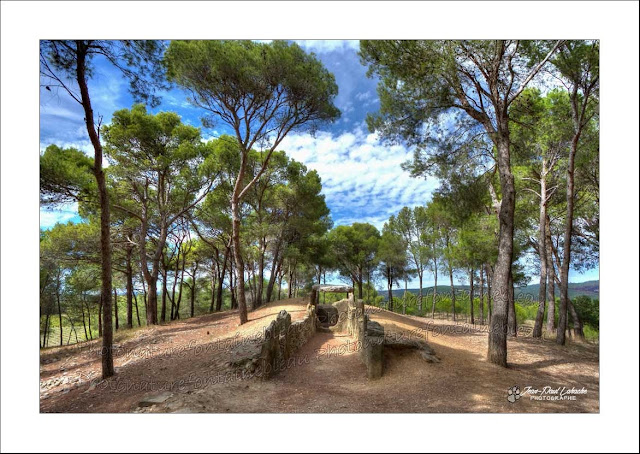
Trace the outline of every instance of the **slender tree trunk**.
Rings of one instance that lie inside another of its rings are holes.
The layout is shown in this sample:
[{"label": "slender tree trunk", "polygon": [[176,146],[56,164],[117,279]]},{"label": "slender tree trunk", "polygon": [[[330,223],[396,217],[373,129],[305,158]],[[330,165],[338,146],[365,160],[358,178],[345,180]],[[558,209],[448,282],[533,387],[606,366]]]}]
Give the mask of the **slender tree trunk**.
[{"label": "slender tree trunk", "polygon": [[43,343],[43,347],[46,347],[48,344],[50,334],[50,314],[48,310],[47,313],[45,320],[45,326]]},{"label": "slender tree trunk", "polygon": [[436,318],[435,317],[435,313],[437,298],[437,284],[438,274],[437,265],[437,261],[434,257],[434,286],[433,291],[432,312],[432,319]]},{"label": "slender tree trunk", "polygon": [[293,271],[291,267],[291,264],[289,264],[288,279],[288,298],[292,298],[293,296],[293,286],[294,288],[293,281]]},{"label": "slender tree trunk", "polygon": [[141,322],[140,318],[138,305],[136,293],[134,291],[133,296],[135,307],[136,315],[139,328],[141,326]]},{"label": "slender tree trunk", "polygon": [[571,260],[571,250],[574,214],[575,191],[574,182],[575,159],[577,154],[579,142],[585,123],[585,114],[592,91],[597,85],[598,76],[597,75],[580,96],[578,79],[573,81],[573,86],[569,94],[571,103],[574,134],[572,139],[567,170],[567,213],[565,223],[562,262],[560,271],[561,291],[560,311],[558,325],[558,334],[555,341],[562,346],[565,342],[565,330],[567,326],[567,313],[570,303],[568,294],[569,278],[569,272]]},{"label": "slender tree trunk", "polygon": [[473,267],[470,271],[470,295],[469,299],[470,305],[470,314],[471,324],[473,325],[475,324],[474,313],[474,272]]},{"label": "slender tree trunk", "polygon": [[102,166],[102,159],[103,151],[98,132],[95,127],[94,116],[86,78],[86,65],[87,45],[81,41],[76,41],[77,55],[76,77],[80,91],[84,113],[85,124],[94,150],[94,164],[93,169],[97,185],[100,210],[100,241],[101,263],[101,285],[102,305],[104,324],[102,346],[102,378],[105,379],[114,375],[113,354],[113,337],[110,305],[112,278],[110,231],[110,219],[109,200],[104,172]]},{"label": "slender tree trunk", "polygon": [[[103,337],[103,328],[104,330],[103,323],[103,308],[104,306],[102,297],[101,295],[100,300],[98,315],[98,333],[99,337]],[[110,295],[108,299],[106,300],[110,301]]]},{"label": "slender tree trunk", "polygon": [[193,271],[193,280],[191,290],[191,299],[190,316],[194,318],[195,312],[195,306],[196,284],[196,280],[198,268],[198,264],[196,261],[195,264]]},{"label": "slender tree trunk", "polygon": [[493,306],[492,298],[491,296],[492,292],[491,277],[491,268],[489,265],[485,265],[485,272],[487,280],[487,325],[491,326],[491,321],[493,310],[492,306]]},{"label": "slender tree trunk", "polygon": [[82,322],[85,336],[85,340],[86,342],[89,338],[86,325],[86,320],[84,308],[84,301],[81,301],[81,302]]},{"label": "slender tree trunk", "polygon": [[248,280],[249,284],[250,296],[250,301],[247,302],[247,306],[248,310],[253,310],[257,307],[255,306],[257,299],[257,282],[255,270],[252,263],[252,267],[248,270],[247,275]]},{"label": "slender tree trunk", "polygon": [[479,270],[480,276],[480,297],[479,306],[481,321],[481,325],[484,325],[484,275],[483,266],[481,265]]},{"label": "slender tree trunk", "polygon": [[[145,315],[148,311],[148,298],[146,288],[146,282],[144,277],[142,274],[141,279],[141,281],[143,289],[143,300],[145,308]],[[146,315],[144,316],[148,318]]]},{"label": "slender tree trunk", "polygon": [[547,197],[546,184],[546,158],[542,159],[542,168],[540,176],[540,211],[539,224],[538,247],[538,253],[540,260],[540,279],[538,299],[539,303],[532,335],[535,339],[542,336],[542,329],[544,314],[546,303],[547,262],[546,255],[546,237],[545,233],[546,217],[546,201]]},{"label": "slender tree trunk", "polygon": [[147,284],[148,290],[146,300],[146,305],[147,325],[156,325],[158,322],[158,296],[157,285],[160,272],[160,262],[167,238],[167,230],[165,217],[161,215],[160,224],[160,231],[155,252],[150,261],[152,268],[149,272],[146,243],[148,227],[147,222],[147,207],[143,204],[143,213],[142,217],[140,238],[138,243],[140,254],[142,275]]},{"label": "slender tree trunk", "polygon": [[75,335],[76,343],[78,343],[78,339],[77,332],[74,325],[73,320],[72,318],[67,315],[70,325],[70,330],[67,341],[67,346],[68,344],[69,346],[72,333]]},{"label": "slender tree trunk", "polygon": [[272,266],[268,284],[267,283],[266,298],[266,302],[270,302],[272,299],[274,289],[277,276],[279,273],[279,269],[281,265],[280,250],[281,245],[281,241],[279,238],[276,244],[273,256]]},{"label": "slender tree trunk", "polygon": [[183,256],[181,274],[179,288],[178,297],[176,305],[175,319],[180,319],[180,306],[183,293],[184,276],[185,270],[186,252]]},{"label": "slender tree trunk", "polygon": [[213,265],[212,264],[212,268],[210,272],[211,274],[211,294],[210,307],[209,312],[213,314],[215,307],[216,286],[217,276],[217,271]]},{"label": "slender tree trunk", "polygon": [[166,312],[167,306],[166,302],[168,290],[167,285],[167,277],[168,271],[166,267],[163,267],[162,276],[162,281],[161,312],[161,320],[163,323],[166,322]]},{"label": "slender tree trunk", "polygon": [[[367,304],[370,304],[370,294],[371,286],[370,282],[371,274],[370,268],[367,268],[367,279],[366,296],[366,300]],[[323,276],[327,273],[326,272],[322,274],[324,275]],[[324,294],[326,292],[323,292],[323,296]]]},{"label": "slender tree trunk", "polygon": [[455,305],[456,301],[454,284],[453,277],[453,271],[451,265],[449,263],[448,267],[450,280],[451,304],[453,321],[456,321],[456,316]]},{"label": "slender tree trunk", "polygon": [[572,299],[567,299],[568,307],[571,314],[573,320],[574,330],[575,336],[584,339],[584,334],[583,325],[579,315],[576,310],[571,300]]},{"label": "slender tree trunk", "polygon": [[260,252],[259,261],[258,279],[256,291],[256,297],[254,300],[254,308],[260,307],[263,303],[264,279],[265,258],[266,250],[266,239],[261,237],[261,248]]},{"label": "slender tree trunk", "polygon": [[572,141],[567,171],[567,211],[564,235],[562,263],[560,271],[560,304],[558,324],[558,330],[556,340],[557,344],[561,345],[565,345],[565,330],[567,329],[568,293],[568,286],[569,272],[571,257],[571,250],[574,210],[574,177],[575,159],[578,142],[580,135],[577,131]]},{"label": "slender tree trunk", "polygon": [[[323,274],[323,284],[327,285],[326,284],[326,270]],[[326,302],[326,292],[322,292],[323,296],[323,304],[327,303]]]},{"label": "slender tree trunk", "polygon": [[87,311],[88,323],[89,332],[89,336],[91,340],[93,339],[91,321],[91,313],[89,304],[86,302]]},{"label": "slender tree trunk", "polygon": [[158,296],[157,288],[158,274],[154,274],[148,282],[147,303],[147,325],[156,325],[158,322],[157,316]]},{"label": "slender tree trunk", "polygon": [[239,201],[240,187],[244,173],[245,158],[243,157],[240,170],[232,196],[231,204],[232,218],[232,246],[233,256],[236,273],[237,302],[238,306],[240,321],[241,325],[248,321],[246,298],[244,290],[245,285],[244,280],[244,264],[242,258],[240,239],[240,199]]},{"label": "slender tree trunk", "polygon": [[423,315],[422,307],[423,299],[423,273],[421,270],[419,273],[419,284],[420,290],[419,288],[418,303],[418,315],[421,316]]},{"label": "slender tree trunk", "polygon": [[492,278],[492,290],[493,310],[489,332],[488,360],[492,363],[505,367],[507,366],[507,327],[510,296],[510,290],[509,286],[513,256],[514,215],[515,209],[515,187],[510,165],[510,145],[506,107],[502,107],[505,111],[499,114],[498,128],[497,153],[498,169],[501,187],[502,197],[498,216],[499,220],[498,255]]},{"label": "slender tree trunk", "polygon": [[60,297],[61,277],[61,270],[58,270],[57,282],[56,289],[56,296],[58,315],[59,320],[60,342],[60,346],[64,345],[63,344],[63,327],[62,322],[61,301]]},{"label": "slender tree trunk", "polygon": [[514,277],[510,276],[509,281],[509,292],[508,321],[508,334],[513,337],[517,337],[517,322],[515,308],[514,289],[513,278]]},{"label": "slender tree trunk", "polygon": [[119,328],[119,322],[117,296],[117,288],[113,287],[114,305],[114,312],[115,326],[116,332]]},{"label": "slender tree trunk", "polygon": [[547,315],[547,323],[546,330],[550,335],[554,334],[556,330],[555,311],[555,268],[553,262],[553,257],[549,216],[547,214],[545,224],[545,243],[547,267],[547,283],[546,287],[547,291],[547,300],[548,304]]},{"label": "slender tree trunk", "polygon": [[176,263],[174,271],[174,279],[172,285],[172,294],[170,299],[171,305],[170,318],[172,321],[176,319],[176,314],[177,310],[176,305],[176,289],[178,281],[178,277],[180,262],[180,251],[178,250],[176,257]]},{"label": "slender tree trunk", "polygon": [[224,277],[226,273],[226,268],[228,257],[228,250],[224,256],[222,268],[219,272],[218,279],[218,283],[216,301],[216,311],[221,311],[223,302],[223,291]]},{"label": "slender tree trunk", "polygon": [[236,309],[238,308],[236,291],[237,279],[234,283],[235,270],[234,269],[233,263],[229,270],[229,281],[230,285],[229,285],[231,301],[231,309]]},{"label": "slender tree trunk", "polygon": [[43,341],[43,348],[45,348],[48,346],[48,342],[49,338],[48,337],[50,326],[50,314],[47,313],[45,320],[44,336]]},{"label": "slender tree trunk", "polygon": [[388,296],[389,302],[388,306],[388,310],[392,312],[394,308],[392,291],[393,279],[392,280],[391,268],[387,266],[387,276]]},{"label": "slender tree trunk", "polygon": [[403,298],[403,307],[402,312],[404,316],[406,313],[406,302],[408,281],[405,277],[404,283],[405,281],[405,286]]},{"label": "slender tree trunk", "polygon": [[127,306],[126,321],[126,325],[127,329],[132,329],[133,325],[133,282],[132,259],[132,249],[128,247],[127,251],[126,262],[126,302]]}]

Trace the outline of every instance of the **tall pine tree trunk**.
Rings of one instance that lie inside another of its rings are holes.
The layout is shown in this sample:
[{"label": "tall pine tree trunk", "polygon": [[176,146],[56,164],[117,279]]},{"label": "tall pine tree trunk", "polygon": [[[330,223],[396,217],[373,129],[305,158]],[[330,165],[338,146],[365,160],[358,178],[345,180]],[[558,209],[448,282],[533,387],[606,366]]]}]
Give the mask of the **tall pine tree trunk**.
[{"label": "tall pine tree trunk", "polygon": [[243,156],[240,170],[232,196],[231,204],[232,212],[232,247],[236,278],[237,299],[240,321],[241,325],[248,321],[246,298],[244,290],[245,286],[244,279],[244,265],[241,251],[240,236],[240,202],[239,197],[240,191],[240,187],[244,173],[245,160]]},{"label": "tall pine tree trunk", "polygon": [[453,277],[453,271],[451,266],[449,263],[448,270],[449,268],[450,286],[451,299],[452,315],[453,321],[456,321],[456,315],[455,306],[456,300],[454,284]]},{"label": "tall pine tree trunk", "polygon": [[474,311],[474,272],[473,267],[470,271],[470,294],[469,298],[470,306],[470,312],[471,324],[473,325],[475,324]]},{"label": "tall pine tree trunk", "polygon": [[540,271],[539,292],[538,299],[539,303],[532,335],[535,339],[542,336],[542,328],[546,302],[547,263],[546,254],[546,237],[545,233],[546,217],[546,200],[547,196],[546,185],[546,159],[543,157],[542,165],[542,169],[540,177],[540,210],[539,223],[538,246],[538,253],[540,260]]},{"label": "tall pine tree trunk", "polygon": [[216,286],[217,276],[217,270],[215,269],[215,265],[212,265],[210,272],[211,274],[211,292],[210,307],[209,312],[213,314],[215,307]]},{"label": "tall pine tree trunk", "polygon": [[433,290],[432,311],[432,319],[436,318],[435,317],[435,313],[437,298],[437,282],[438,274],[437,265],[437,261],[434,257],[434,285]]},{"label": "tall pine tree trunk", "polygon": [[115,326],[116,332],[119,328],[119,319],[117,297],[118,299],[117,292],[117,288],[113,287],[114,303],[114,310]]},{"label": "tall pine tree trunk", "polygon": [[168,290],[167,287],[167,275],[168,271],[166,267],[163,267],[162,278],[162,288],[161,293],[162,291],[161,302],[161,321],[166,323],[166,312],[167,306],[166,302]]},{"label": "tall pine tree trunk", "polygon": [[492,278],[492,290],[493,310],[489,332],[488,360],[492,363],[505,367],[507,366],[507,331],[508,315],[511,291],[510,286],[511,269],[513,260],[513,248],[515,197],[515,187],[510,165],[510,148],[507,113],[505,108],[504,112],[497,114],[502,117],[498,123],[497,157],[502,196],[499,212],[498,254]]},{"label": "tall pine tree trunk", "polygon": [[141,322],[139,313],[139,309],[137,299],[136,293],[134,291],[133,295],[134,305],[135,306],[136,316],[139,328],[141,326]]},{"label": "tall pine tree trunk", "polygon": [[407,295],[408,289],[407,291],[408,282],[406,278],[405,277],[404,283],[405,281],[405,286],[403,298],[403,307],[402,312],[404,316],[406,313],[406,301]]},{"label": "tall pine tree trunk", "polygon": [[[103,337],[103,308],[104,306],[102,297],[101,295],[98,313],[98,333],[99,337]],[[108,299],[110,302],[110,295]]]},{"label": "tall pine tree trunk", "polygon": [[480,292],[479,299],[480,297],[479,306],[481,321],[481,325],[485,324],[484,323],[484,275],[483,266],[481,265],[479,270],[480,278]]},{"label": "tall pine tree trunk", "polygon": [[394,307],[393,300],[392,289],[393,281],[391,272],[391,268],[387,266],[387,276],[388,296],[389,302],[388,306],[388,310],[392,312]]},{"label": "tall pine tree trunk", "polygon": [[94,116],[86,78],[86,67],[87,45],[81,41],[76,41],[77,59],[76,76],[84,110],[84,118],[89,137],[94,149],[94,164],[93,169],[97,185],[100,210],[100,238],[101,272],[102,317],[104,322],[102,342],[102,378],[105,379],[114,375],[113,354],[113,336],[111,316],[111,293],[112,279],[109,200],[104,172],[102,167],[103,151],[98,132],[95,127]]},{"label": "tall pine tree trunk", "polygon": [[547,214],[545,224],[545,244],[547,268],[547,283],[546,287],[547,291],[547,301],[548,303],[546,329],[547,333],[551,335],[555,333],[556,329],[555,312],[555,269],[553,261],[553,255],[551,239],[550,222],[549,216]]},{"label": "tall pine tree trunk", "polygon": [[88,324],[89,336],[92,341],[93,338],[92,332],[91,317],[91,313],[89,304],[86,301],[87,314],[88,320]]},{"label": "tall pine tree trunk", "polygon": [[228,249],[224,256],[222,269],[219,271],[218,280],[217,292],[216,299],[216,311],[221,311],[223,302],[223,289],[224,279],[226,272],[226,268],[228,256]]},{"label": "tall pine tree trunk", "polygon": [[126,320],[126,325],[127,329],[131,329],[133,326],[133,281],[132,258],[132,248],[127,248],[126,263],[126,303],[127,307]]},{"label": "tall pine tree trunk", "polygon": [[572,299],[568,299],[568,308],[571,315],[573,321],[574,331],[575,336],[581,339],[584,339],[584,335],[583,326],[582,322],[571,300]]},{"label": "tall pine tree trunk", "polygon": [[491,326],[491,320],[493,312],[493,304],[491,294],[492,294],[491,275],[492,271],[490,265],[486,264],[485,267],[485,271],[487,282],[487,325]]},{"label": "tall pine tree trunk", "polygon": [[195,307],[196,285],[196,279],[198,268],[198,264],[196,261],[193,270],[193,280],[191,290],[190,311],[190,316],[194,318],[195,312]]},{"label": "tall pine tree trunk", "polygon": [[[571,250],[574,210],[574,179],[575,159],[580,133],[578,129],[573,138],[570,151],[567,172],[567,193],[566,198],[567,204],[563,248],[562,264],[560,271],[560,303],[558,323],[558,330],[556,340],[557,344],[564,346],[567,326],[568,306],[568,286],[569,272],[571,257]],[[573,96],[577,96],[577,87],[575,92]]]},{"label": "tall pine tree trunk", "polygon": [[423,291],[422,286],[423,288],[423,271],[419,272],[419,283],[420,289],[419,287],[418,306],[418,316],[422,316]]},{"label": "tall pine tree trunk", "polygon": [[515,309],[514,286],[513,282],[513,278],[514,277],[510,276],[509,281],[509,295],[508,318],[508,332],[510,336],[515,337],[517,336],[517,321]]}]

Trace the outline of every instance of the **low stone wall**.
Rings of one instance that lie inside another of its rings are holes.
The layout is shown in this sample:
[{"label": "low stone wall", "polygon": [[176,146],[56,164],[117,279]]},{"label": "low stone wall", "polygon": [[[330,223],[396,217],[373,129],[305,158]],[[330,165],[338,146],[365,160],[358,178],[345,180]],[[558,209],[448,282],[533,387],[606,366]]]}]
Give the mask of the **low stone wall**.
[{"label": "low stone wall", "polygon": [[271,322],[264,330],[263,340],[249,348],[245,346],[237,351],[230,365],[243,368],[248,372],[265,380],[269,379],[280,371],[287,367],[287,363],[293,354],[306,343],[316,333],[316,314],[314,305],[308,305],[306,316],[301,320],[291,323],[291,315],[284,310],[280,311],[276,319]]},{"label": "low stone wall", "polygon": [[345,331],[350,335],[357,339],[359,346],[360,356],[367,368],[367,375],[369,379],[376,379],[381,377],[383,372],[384,356],[384,344],[385,340],[384,329],[379,323],[370,320],[365,311],[363,300],[357,300],[352,296],[348,299],[339,301],[333,304],[337,307],[339,315],[339,321],[333,328],[334,331]]},{"label": "low stone wall", "polygon": [[373,321],[367,321],[366,335],[364,337],[364,344],[362,350],[362,358],[367,368],[367,375],[369,379],[376,379],[381,377],[383,373],[385,338],[384,327],[377,322]]},{"label": "low stone wall", "polygon": [[289,345],[290,352],[295,352],[308,342],[308,341],[316,332],[316,319],[315,308],[312,306],[307,306],[307,314],[304,319],[291,323],[289,330]]}]

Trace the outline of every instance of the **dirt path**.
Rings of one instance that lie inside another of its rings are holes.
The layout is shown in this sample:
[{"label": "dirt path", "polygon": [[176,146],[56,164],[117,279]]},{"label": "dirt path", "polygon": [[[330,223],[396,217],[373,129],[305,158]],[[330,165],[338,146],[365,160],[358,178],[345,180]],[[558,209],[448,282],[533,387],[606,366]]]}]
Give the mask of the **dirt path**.
[{"label": "dirt path", "polygon": [[[92,385],[85,381],[46,388],[46,383],[60,378],[59,363],[69,364],[66,377],[99,370],[99,357],[67,348],[43,353],[41,371],[41,411],[194,412],[403,412],[597,412],[599,408],[598,347],[593,345],[573,344],[563,348],[552,342],[521,337],[509,341],[509,368],[505,369],[486,363],[487,336],[485,332],[449,322],[404,316],[374,309],[370,317],[384,325],[386,333],[425,338],[441,359],[441,363],[426,363],[414,352],[385,351],[385,375],[378,381],[368,381],[353,339],[345,335],[319,333],[290,360],[285,370],[268,382],[232,374],[226,364],[230,358],[229,347],[258,332],[272,320],[281,309],[291,312],[294,320],[304,316],[304,302],[290,300],[270,305],[250,314],[250,323],[238,330],[236,313],[216,314],[141,331],[133,338],[122,343],[120,347],[140,352],[155,345],[156,351],[143,358],[119,358],[116,362],[118,374],[115,378]],[[523,391],[529,386],[543,391],[544,387],[587,389],[587,395],[577,395],[574,400],[531,400],[527,394],[514,403],[507,402],[507,389],[515,384]],[[146,397],[159,395],[165,402],[146,408],[137,408],[140,401]]]},{"label": "dirt path", "polygon": [[101,343],[97,340],[74,346],[48,349],[41,351],[40,364],[40,412],[132,412],[144,398],[168,391],[184,393],[190,392],[202,382],[202,377],[227,373],[230,369],[227,364],[231,358],[232,348],[255,339],[270,322],[275,319],[280,310],[287,310],[295,321],[305,316],[305,304],[300,298],[267,305],[249,314],[249,322],[240,328],[237,311],[229,311],[132,331],[120,331],[115,338],[115,360],[116,376],[104,381],[100,379]]}]

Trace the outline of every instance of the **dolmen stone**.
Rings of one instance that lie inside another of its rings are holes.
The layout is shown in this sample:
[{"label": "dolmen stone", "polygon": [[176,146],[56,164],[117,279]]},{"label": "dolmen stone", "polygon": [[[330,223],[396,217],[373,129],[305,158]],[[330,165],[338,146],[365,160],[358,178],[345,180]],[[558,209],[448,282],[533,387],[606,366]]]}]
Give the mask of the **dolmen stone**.
[{"label": "dolmen stone", "polygon": [[317,305],[320,292],[330,293],[345,293],[353,295],[354,290],[352,286],[346,285],[336,285],[318,284],[314,284],[312,288],[309,302],[314,305]]}]

